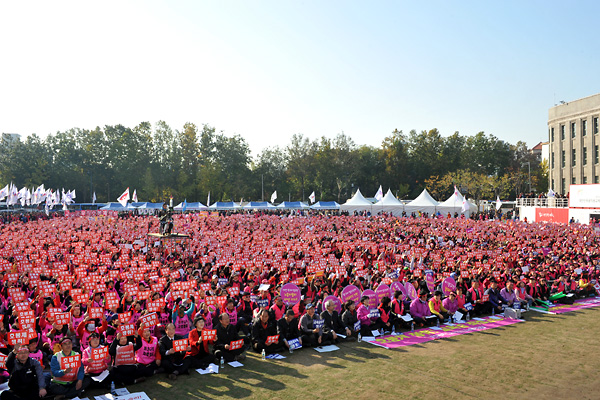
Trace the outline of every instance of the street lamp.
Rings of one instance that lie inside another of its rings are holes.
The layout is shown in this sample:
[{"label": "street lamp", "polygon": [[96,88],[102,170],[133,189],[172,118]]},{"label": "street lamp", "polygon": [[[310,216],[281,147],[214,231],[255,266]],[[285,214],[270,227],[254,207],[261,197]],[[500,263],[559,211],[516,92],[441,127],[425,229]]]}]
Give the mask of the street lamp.
[{"label": "street lamp", "polygon": [[530,163],[529,161],[527,162],[523,162],[521,166],[523,167],[526,163],[528,166],[528,176],[529,190],[530,194],[532,192],[531,185],[531,176]]}]

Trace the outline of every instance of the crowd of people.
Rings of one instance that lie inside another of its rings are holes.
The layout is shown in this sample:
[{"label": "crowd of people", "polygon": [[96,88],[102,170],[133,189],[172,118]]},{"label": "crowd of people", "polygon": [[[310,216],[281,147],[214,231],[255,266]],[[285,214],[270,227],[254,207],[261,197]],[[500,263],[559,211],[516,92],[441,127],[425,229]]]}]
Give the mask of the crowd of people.
[{"label": "crowd of people", "polygon": [[[573,294],[559,301],[597,294],[597,282],[600,272],[598,238],[594,226],[528,223],[510,220],[474,220],[458,218],[411,218],[387,216],[309,216],[242,214],[225,216],[175,215],[174,231],[189,237],[159,240],[146,235],[159,230],[156,216],[72,215],[68,217],[11,221],[0,227],[0,278],[3,284],[0,294],[0,351],[4,366],[1,376],[11,388],[1,394],[1,399],[78,396],[90,386],[130,385],[164,372],[172,381],[196,368],[205,368],[212,363],[243,361],[246,351],[269,354],[348,341],[364,336],[413,329],[450,320],[458,313],[474,316],[547,302],[554,293]],[[280,292],[283,284],[294,283],[302,295],[292,303]],[[345,300],[342,291],[353,285],[360,296]],[[444,294],[442,281],[452,277],[456,288]]]}]

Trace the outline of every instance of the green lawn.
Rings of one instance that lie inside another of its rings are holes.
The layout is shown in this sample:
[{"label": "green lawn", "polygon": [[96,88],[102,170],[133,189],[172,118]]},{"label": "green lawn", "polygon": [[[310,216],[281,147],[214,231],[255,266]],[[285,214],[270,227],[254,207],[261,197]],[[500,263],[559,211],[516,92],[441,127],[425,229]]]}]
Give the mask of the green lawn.
[{"label": "green lawn", "polygon": [[144,391],[153,399],[347,399],[370,399],[393,395],[397,398],[418,399],[600,399],[600,344],[596,338],[600,327],[600,307],[557,315],[548,315],[530,311],[525,317],[527,322],[413,346],[390,350],[363,343],[343,343],[338,351],[321,354],[312,349],[297,351],[283,361],[261,361],[260,355],[249,353],[242,368],[226,367],[222,373],[202,376],[192,371],[190,376],[181,376],[175,383],[162,375],[128,388],[131,392]]}]

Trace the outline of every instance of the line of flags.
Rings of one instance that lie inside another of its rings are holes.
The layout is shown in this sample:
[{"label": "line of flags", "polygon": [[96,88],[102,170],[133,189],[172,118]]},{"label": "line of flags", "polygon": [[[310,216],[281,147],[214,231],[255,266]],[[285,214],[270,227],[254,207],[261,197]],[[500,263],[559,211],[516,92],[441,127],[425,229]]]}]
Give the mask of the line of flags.
[{"label": "line of flags", "polygon": [[50,208],[60,204],[64,207],[69,204],[74,203],[76,198],[76,194],[75,189],[66,191],[64,189],[60,190],[46,189],[43,184],[35,189],[30,189],[26,187],[21,188],[20,191],[12,182],[0,190],[0,201],[6,199],[6,204],[9,206],[15,205],[20,203],[23,207],[26,205],[38,205],[45,203],[46,208]]}]

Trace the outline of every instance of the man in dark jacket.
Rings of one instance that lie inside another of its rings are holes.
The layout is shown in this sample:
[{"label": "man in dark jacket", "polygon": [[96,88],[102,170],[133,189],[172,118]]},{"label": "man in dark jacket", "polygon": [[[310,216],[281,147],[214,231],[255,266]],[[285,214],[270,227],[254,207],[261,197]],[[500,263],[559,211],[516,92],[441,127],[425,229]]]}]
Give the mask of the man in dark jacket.
[{"label": "man in dark jacket", "polygon": [[177,340],[186,339],[183,336],[175,334],[175,325],[171,323],[166,326],[166,333],[159,341],[159,349],[161,356],[161,365],[169,375],[169,379],[176,380],[178,375],[187,373],[191,364],[191,357],[185,357],[186,352],[191,350],[190,345],[183,351],[175,351],[173,348],[173,341]]},{"label": "man in dark jacket", "polygon": [[285,346],[289,349],[289,345],[288,341],[295,339],[298,339],[300,346],[302,343],[300,332],[298,328],[298,321],[295,317],[295,313],[292,309],[288,309],[284,317],[280,319],[277,323],[277,332],[280,336],[280,338]]},{"label": "man in dark jacket", "polygon": [[338,342],[338,334],[344,335],[347,337],[351,335],[351,331],[344,324],[341,319],[337,310],[335,310],[335,305],[333,301],[330,300],[325,303],[325,310],[321,313],[321,317],[324,321],[323,330],[324,335],[331,335],[334,342]]},{"label": "man in dark jacket", "polygon": [[268,342],[269,337],[273,337],[278,336],[276,325],[270,317],[270,313],[266,310],[262,310],[253,325],[252,332],[252,344],[253,348],[256,352],[260,352],[263,350],[269,354],[277,353],[283,349],[282,340],[281,336],[278,337],[276,341]]},{"label": "man in dark jacket", "polygon": [[219,314],[219,323],[216,327],[216,335],[217,337],[214,346],[214,351],[215,355],[219,360],[222,356],[225,361],[241,361],[245,359],[245,355],[243,353],[246,347],[244,343],[241,348],[231,350],[231,343],[240,340],[236,327],[231,324],[229,315],[226,313]]},{"label": "man in dark jacket", "polygon": [[46,396],[45,382],[42,368],[39,362],[29,356],[29,348],[25,345],[22,346],[16,345],[14,350],[10,352],[5,362],[7,371],[11,374],[8,382],[9,390],[4,391],[0,396],[1,400],[26,399],[32,399]]}]

